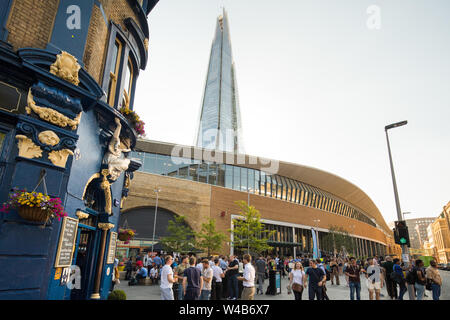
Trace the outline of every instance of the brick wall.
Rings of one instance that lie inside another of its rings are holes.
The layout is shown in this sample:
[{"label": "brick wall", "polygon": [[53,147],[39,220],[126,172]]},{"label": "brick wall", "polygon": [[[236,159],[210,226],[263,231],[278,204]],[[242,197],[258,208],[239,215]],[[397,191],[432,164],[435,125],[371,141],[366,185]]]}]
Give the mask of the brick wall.
[{"label": "brick wall", "polygon": [[9,30],[8,42],[12,44],[15,50],[25,47],[31,47],[44,49],[49,41],[52,31],[59,3],[59,0],[15,0],[13,4],[7,25],[7,29]]},{"label": "brick wall", "polygon": [[[237,191],[182,179],[167,177],[140,172],[136,172],[131,184],[129,196],[125,202],[122,212],[135,208],[147,206],[154,206],[156,202],[156,195],[153,191],[157,185],[161,189],[158,206],[172,211],[177,214],[186,216],[186,222],[196,231],[200,231],[201,224],[206,222],[208,218],[216,219],[216,228],[229,238],[230,233],[226,230],[231,229],[231,214],[238,214],[239,208],[234,201],[242,200],[247,201],[247,193]],[[250,204],[254,206],[260,211],[262,219],[272,220],[309,226],[316,226],[315,219],[320,218],[319,227],[327,229],[332,225],[342,227],[353,233],[349,226],[355,225],[355,235],[376,240],[386,243],[387,239],[383,232],[371,226],[359,221],[345,217],[285,201],[273,199],[258,195],[250,194]],[[230,247],[226,244],[221,252],[229,252]],[[221,217],[222,210],[228,212],[225,216]]]},{"label": "brick wall", "polygon": [[103,79],[105,58],[109,37],[109,24],[111,20],[122,27],[123,31],[127,31],[124,21],[127,18],[131,17],[142,28],[136,15],[127,0],[101,0],[102,7],[108,20],[108,26],[106,25],[102,14],[98,6],[94,4],[93,12],[90,24],[88,37],[83,60],[85,67],[88,72],[100,85]]},{"label": "brick wall", "polygon": [[206,222],[210,215],[211,191],[211,186],[207,184],[191,182],[186,180],[156,175],[140,172],[136,172],[132,181],[128,198],[124,202],[122,212],[126,214],[126,211],[135,208],[150,206],[155,206],[156,202],[156,194],[153,190],[158,186],[161,190],[158,197],[158,207],[162,207],[173,212],[178,215],[182,215],[186,217],[187,224],[195,231],[200,231],[202,223]]},{"label": "brick wall", "polygon": [[103,67],[108,44],[109,32],[100,9],[97,5],[94,5],[89,28],[87,41],[84,54],[83,61],[85,65],[85,68],[90,75],[100,84],[103,76]]}]

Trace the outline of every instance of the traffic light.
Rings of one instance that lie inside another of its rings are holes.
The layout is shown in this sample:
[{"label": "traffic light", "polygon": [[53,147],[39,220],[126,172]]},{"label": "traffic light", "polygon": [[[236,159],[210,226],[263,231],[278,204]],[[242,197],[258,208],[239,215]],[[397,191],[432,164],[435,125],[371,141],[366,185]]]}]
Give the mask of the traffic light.
[{"label": "traffic light", "polygon": [[395,223],[394,236],[395,243],[401,245],[406,245],[410,248],[410,242],[408,229],[405,221],[396,221]]}]

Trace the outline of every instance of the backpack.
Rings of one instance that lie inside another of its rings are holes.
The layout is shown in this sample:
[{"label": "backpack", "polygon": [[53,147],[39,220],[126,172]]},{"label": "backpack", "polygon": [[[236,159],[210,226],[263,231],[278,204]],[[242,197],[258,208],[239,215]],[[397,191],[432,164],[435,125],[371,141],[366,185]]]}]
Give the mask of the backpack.
[{"label": "backpack", "polygon": [[331,274],[329,270],[327,269],[325,269],[326,273],[326,281],[330,281],[331,277]]},{"label": "backpack", "polygon": [[134,277],[128,282],[129,287],[130,286],[137,285],[138,283],[137,279]]},{"label": "backpack", "polygon": [[417,281],[418,279],[417,274],[417,270],[418,269],[414,268],[413,269],[407,272],[406,278],[406,282],[411,285],[414,285]]},{"label": "backpack", "polygon": [[390,275],[390,279],[395,282],[399,284],[402,282],[402,278],[400,274],[394,271]]}]

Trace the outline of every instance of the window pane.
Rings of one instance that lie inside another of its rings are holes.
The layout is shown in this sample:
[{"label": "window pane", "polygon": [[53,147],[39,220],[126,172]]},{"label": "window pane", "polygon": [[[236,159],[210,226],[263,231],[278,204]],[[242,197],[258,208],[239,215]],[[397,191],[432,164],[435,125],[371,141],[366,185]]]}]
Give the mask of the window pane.
[{"label": "window pane", "polygon": [[124,85],[124,89],[130,96],[131,89],[130,91],[132,84],[131,80],[132,70],[132,66],[130,61],[129,60],[127,65],[126,72],[126,73]]},{"label": "window pane", "polygon": [[259,187],[260,191],[259,194],[265,196],[266,194],[266,180],[265,173],[261,171],[260,170],[260,174]]},{"label": "window pane", "polygon": [[120,43],[117,41],[115,41],[115,43],[111,53],[111,59],[110,72],[114,73],[112,74],[117,74],[117,69],[118,65],[117,61],[120,48]]},{"label": "window pane", "polygon": [[228,188],[232,189],[233,187],[233,167],[229,165],[225,165],[225,187]]},{"label": "window pane", "polygon": [[279,198],[284,200],[285,198],[286,193],[285,188],[285,182],[283,177],[279,176],[277,176],[278,188],[278,194]]},{"label": "window pane", "polygon": [[236,190],[240,191],[240,167],[233,167],[233,189]]},{"label": "window pane", "polygon": [[247,192],[248,188],[247,183],[248,185],[247,179],[248,173],[248,169],[246,168],[240,168],[241,176],[241,191],[246,192]]},{"label": "window pane", "polygon": [[199,182],[207,183],[208,181],[208,165],[207,163],[203,163],[199,165],[198,176]]},{"label": "window pane", "polygon": [[270,197],[272,197],[274,196],[272,191],[273,187],[272,184],[272,178],[271,176],[266,174],[266,195]]},{"label": "window pane", "polygon": [[208,183],[214,185],[216,185],[217,177],[217,164],[211,163],[213,164],[209,164],[208,175],[209,173]]},{"label": "window pane", "polygon": [[248,191],[252,193],[256,192],[255,191],[254,185],[255,177],[255,170],[251,169],[248,169]]},{"label": "window pane", "polygon": [[217,182],[216,182],[218,186],[220,186],[224,187],[225,185],[225,165],[223,164],[219,164],[217,165],[218,169],[218,175]]},{"label": "window pane", "polygon": [[200,165],[196,164],[194,164],[189,166],[189,174],[193,182],[194,181],[198,181],[198,166]]},{"label": "window pane", "polygon": [[183,166],[185,167],[179,168],[178,172],[179,170],[179,178],[186,179],[188,178],[188,166]]},{"label": "window pane", "polygon": [[145,154],[144,163],[144,171],[147,172],[152,173],[156,173],[156,155],[154,154]]},{"label": "window pane", "polygon": [[164,155],[157,155],[156,166],[156,170],[158,174],[167,175],[172,165],[169,157]]}]

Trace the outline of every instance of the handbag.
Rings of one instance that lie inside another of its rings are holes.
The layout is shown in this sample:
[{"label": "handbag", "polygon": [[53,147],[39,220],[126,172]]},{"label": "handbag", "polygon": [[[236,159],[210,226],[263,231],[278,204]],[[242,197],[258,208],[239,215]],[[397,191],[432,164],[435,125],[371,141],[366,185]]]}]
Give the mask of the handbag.
[{"label": "handbag", "polygon": [[426,290],[432,291],[432,287],[433,281],[431,278],[427,278],[426,281],[426,286],[425,284]]},{"label": "handbag", "polygon": [[302,285],[301,285],[297,283],[293,283],[292,286],[292,290],[297,292],[301,292],[303,289]]}]

